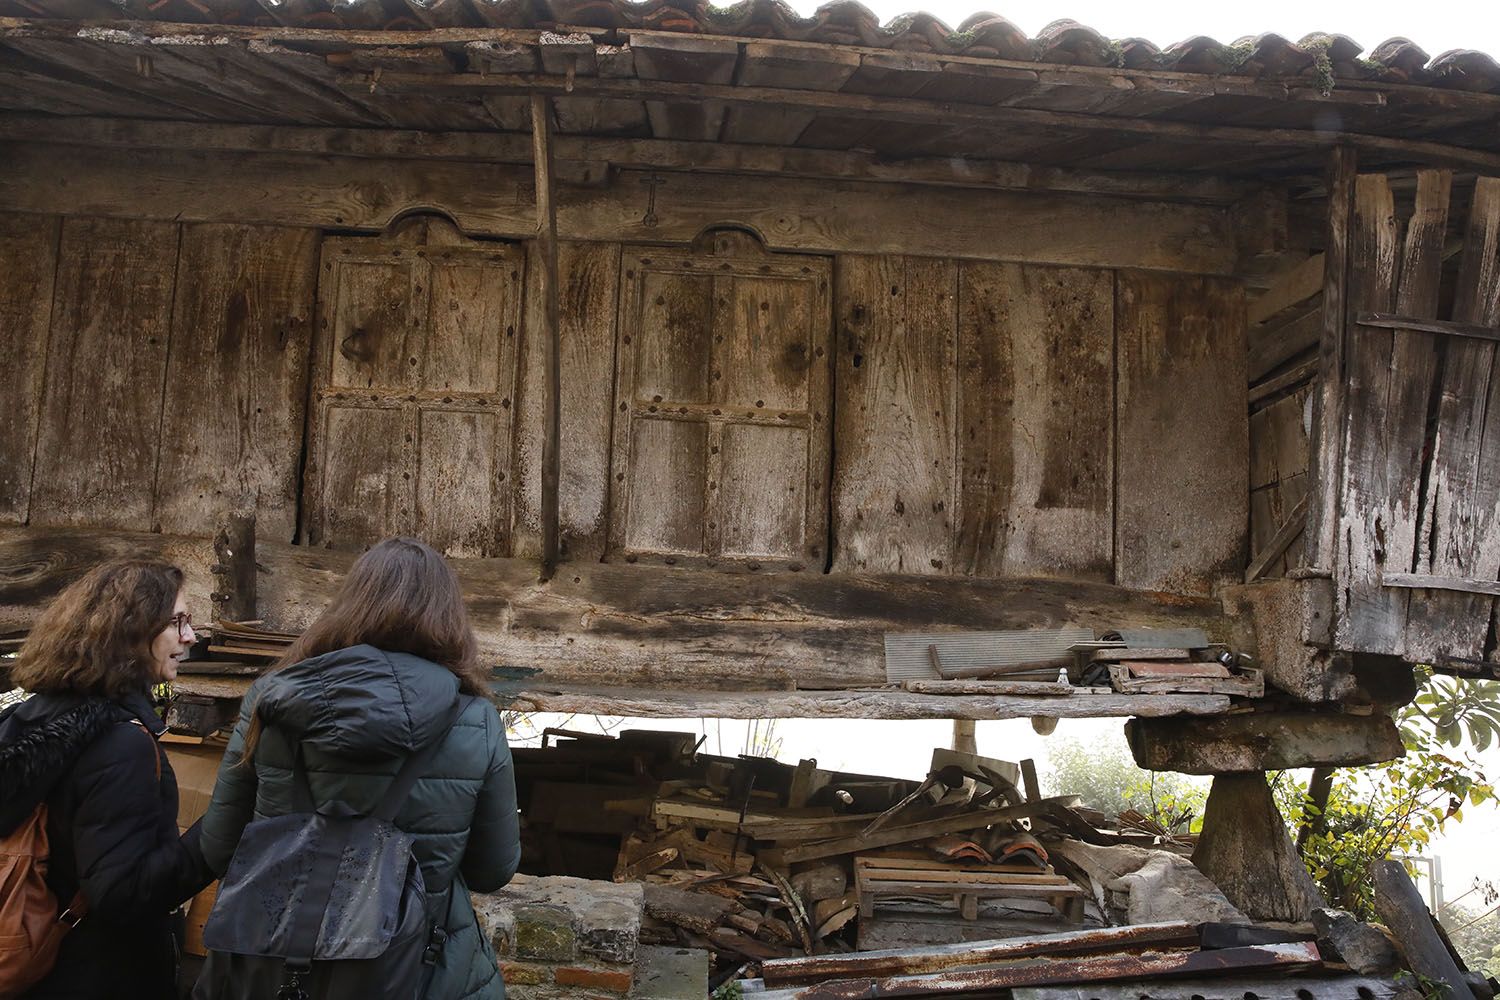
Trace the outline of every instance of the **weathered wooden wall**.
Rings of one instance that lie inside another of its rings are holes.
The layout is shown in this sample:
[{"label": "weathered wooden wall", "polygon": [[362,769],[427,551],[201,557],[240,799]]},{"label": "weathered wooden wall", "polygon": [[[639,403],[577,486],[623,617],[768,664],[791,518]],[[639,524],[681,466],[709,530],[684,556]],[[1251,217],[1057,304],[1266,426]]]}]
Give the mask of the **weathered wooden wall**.
[{"label": "weathered wooden wall", "polygon": [[[850,184],[827,186],[825,204],[752,217],[737,180],[671,175],[655,226],[623,221],[633,188],[572,191],[575,230],[608,238],[562,244],[562,530],[565,557],[748,569],[1072,579],[1199,595],[1241,571],[1246,549],[1248,443],[1242,291],[1234,280],[1174,272],[1222,272],[1212,209],[1081,198],[1043,224],[1051,199],[962,193],[966,235],[927,190],[896,200],[887,184],[839,223]],[[327,229],[375,229],[414,205],[453,204],[483,232],[529,227],[529,197],[511,167],[422,198],[400,186],[408,168],[308,194],[317,172],[268,156],[238,197],[189,192],[181,156],[142,152],[155,169],[127,185],[113,160],[87,159],[72,196],[90,215],[32,214],[63,201],[25,155],[0,183],[0,205],[27,209],[0,217],[0,323],[4,323],[5,383],[24,418],[1,434],[0,517],[11,523],[207,535],[228,508],[256,506],[262,538],[349,547],[394,530],[426,533],[458,555],[533,557],[540,549],[541,350],[528,337],[539,308],[530,244],[462,236],[445,222],[422,223],[422,234],[329,235]],[[201,207],[182,214],[226,221],[167,222],[165,205],[179,196]],[[946,225],[945,254],[921,230]],[[208,189],[221,175],[213,164],[195,163]],[[1157,240],[1183,219],[1194,237]],[[641,237],[678,241],[670,250],[631,242]]]}]

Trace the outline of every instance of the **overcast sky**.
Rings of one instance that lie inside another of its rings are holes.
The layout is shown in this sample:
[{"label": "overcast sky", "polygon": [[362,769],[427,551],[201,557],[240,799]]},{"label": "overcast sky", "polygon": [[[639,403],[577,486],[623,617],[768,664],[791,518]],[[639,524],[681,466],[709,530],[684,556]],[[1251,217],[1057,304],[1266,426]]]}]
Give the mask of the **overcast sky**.
[{"label": "overcast sky", "polygon": [[[1500,58],[1500,4],[1493,0],[1432,0],[1421,3],[1380,0],[1259,0],[1253,3],[1190,3],[1179,1],[1122,3],[1117,0],[1047,0],[1043,3],[1001,3],[996,0],[862,0],[884,20],[915,10],[930,12],[954,27],[976,11],[993,10],[1032,36],[1053,20],[1070,19],[1091,27],[1112,38],[1144,37],[1162,46],[1196,35],[1207,35],[1227,43],[1247,35],[1276,32],[1295,41],[1313,31],[1346,34],[1369,49],[1392,36],[1406,36],[1435,56],[1454,47],[1479,49]],[[809,13],[818,6],[817,0],[789,0],[800,12]]]}]

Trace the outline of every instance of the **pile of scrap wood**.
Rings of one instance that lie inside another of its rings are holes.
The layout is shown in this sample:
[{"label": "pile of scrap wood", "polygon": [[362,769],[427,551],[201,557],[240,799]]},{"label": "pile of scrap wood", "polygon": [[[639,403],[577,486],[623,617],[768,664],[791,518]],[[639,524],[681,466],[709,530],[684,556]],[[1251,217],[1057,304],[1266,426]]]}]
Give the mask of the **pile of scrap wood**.
[{"label": "pile of scrap wood", "polygon": [[646,918],[641,936],[648,943],[707,948],[717,956],[720,972],[734,973],[776,958],[876,947],[882,941],[919,942],[960,941],[1097,924],[1105,919],[1086,873],[1050,855],[1042,837],[1071,837],[1106,846],[1154,844],[1156,837],[1127,830],[1101,829],[1103,817],[1078,808],[1076,797],[1041,797],[1032,769],[971,754],[937,749],[927,779],[915,781],[827,771],[808,760],[793,766],[758,757],[729,758],[700,754],[693,734],[626,730],[616,737],[548,730],[540,748],[515,748],[515,770],[523,820],[523,871],[645,882]]},{"label": "pile of scrap wood", "polygon": [[[847,955],[799,957],[763,961],[760,979],[741,982],[742,995],[760,1000],[835,1000],[860,997],[995,996],[1001,990],[1023,991],[1039,987],[1109,983],[1121,983],[1120,992],[1069,991],[1064,995],[1089,997],[1120,996],[1132,998],[1165,995],[1158,980],[1190,979],[1189,997],[1314,996],[1336,984],[1335,996],[1387,999],[1397,993],[1394,982],[1348,975],[1343,967],[1325,964],[1311,933],[1288,932],[1248,925],[1158,923],[1125,927],[1093,929],[953,946],[894,949]],[[1306,978],[1277,982],[1293,975]]]}]

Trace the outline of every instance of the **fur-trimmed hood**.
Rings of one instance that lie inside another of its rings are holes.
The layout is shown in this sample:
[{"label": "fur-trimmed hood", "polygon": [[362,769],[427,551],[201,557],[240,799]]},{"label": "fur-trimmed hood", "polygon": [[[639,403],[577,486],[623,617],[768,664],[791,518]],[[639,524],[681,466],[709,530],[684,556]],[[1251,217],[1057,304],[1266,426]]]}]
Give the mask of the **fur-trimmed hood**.
[{"label": "fur-trimmed hood", "polygon": [[[78,758],[82,750],[117,722],[140,718],[139,706],[129,706],[99,698],[37,695],[0,713],[0,837],[8,834],[45,799]],[[147,705],[145,724],[161,725]]]}]

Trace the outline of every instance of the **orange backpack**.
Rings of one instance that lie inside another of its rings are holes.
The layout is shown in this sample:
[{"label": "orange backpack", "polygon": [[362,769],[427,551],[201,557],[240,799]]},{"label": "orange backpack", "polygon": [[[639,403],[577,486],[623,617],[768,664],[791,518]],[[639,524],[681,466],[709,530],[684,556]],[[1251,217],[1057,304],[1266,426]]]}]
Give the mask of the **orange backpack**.
[{"label": "orange backpack", "polygon": [[[87,905],[80,889],[66,908],[62,908],[46,881],[50,854],[47,827],[48,806],[43,801],[14,831],[0,840],[0,1000],[16,1000],[53,969],[63,939],[86,915]],[[155,739],[139,722],[135,722],[151,740],[158,784],[161,770]]]},{"label": "orange backpack", "polygon": [[52,970],[63,938],[84,915],[85,905],[81,891],[75,896],[71,906],[63,910],[45,880],[48,864],[47,806],[45,802],[38,805],[24,822],[8,836],[0,840],[0,1000],[15,1000]]}]

